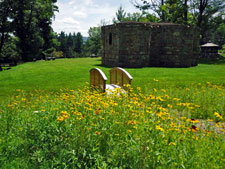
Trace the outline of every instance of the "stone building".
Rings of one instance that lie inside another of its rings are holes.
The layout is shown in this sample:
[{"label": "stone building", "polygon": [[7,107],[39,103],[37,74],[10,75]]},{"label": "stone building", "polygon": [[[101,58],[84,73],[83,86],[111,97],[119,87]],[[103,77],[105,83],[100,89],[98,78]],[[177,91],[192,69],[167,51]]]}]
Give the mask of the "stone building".
[{"label": "stone building", "polygon": [[208,42],[210,43],[207,43],[203,45],[201,45],[201,58],[212,59],[219,58],[218,49],[219,51],[219,46],[215,44]]},{"label": "stone building", "polygon": [[167,23],[152,23],[130,22],[124,22],[116,24],[102,27],[102,39],[103,45],[102,60],[102,64],[107,66],[116,67],[114,66],[127,67],[144,67],[148,66],[165,67],[188,67],[197,65],[197,59],[199,56],[200,49],[199,44],[199,34],[198,30],[189,26]]}]

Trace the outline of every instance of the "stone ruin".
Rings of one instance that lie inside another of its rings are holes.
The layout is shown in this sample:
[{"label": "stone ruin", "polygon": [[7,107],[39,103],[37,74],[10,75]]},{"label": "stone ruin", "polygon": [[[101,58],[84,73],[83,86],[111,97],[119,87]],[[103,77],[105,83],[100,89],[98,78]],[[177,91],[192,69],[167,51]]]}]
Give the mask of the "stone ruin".
[{"label": "stone ruin", "polygon": [[189,67],[197,65],[197,60],[200,54],[199,37],[199,31],[195,28],[185,25],[176,24],[168,23],[153,23],[131,22],[124,22],[116,24],[102,27],[102,39],[103,45],[102,60],[102,64],[106,66],[115,67],[117,66],[122,67],[149,67],[147,66],[156,67]]}]

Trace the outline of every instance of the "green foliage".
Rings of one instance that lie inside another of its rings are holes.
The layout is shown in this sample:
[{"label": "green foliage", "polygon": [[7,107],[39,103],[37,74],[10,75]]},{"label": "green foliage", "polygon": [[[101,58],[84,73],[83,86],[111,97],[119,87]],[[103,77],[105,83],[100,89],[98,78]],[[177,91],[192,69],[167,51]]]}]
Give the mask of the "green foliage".
[{"label": "green foliage", "polygon": [[53,57],[58,58],[63,58],[63,52],[61,51],[54,51],[53,56]]},{"label": "green foliage", "polygon": [[[132,2],[135,6],[143,11],[151,10],[151,12],[155,13],[159,21],[164,22],[170,22],[182,24],[187,24],[199,27],[200,32],[201,36],[201,43],[205,43],[209,41],[213,41],[221,46],[221,45],[225,43],[224,36],[223,26],[224,22],[224,13],[225,5],[224,0],[191,0],[193,1],[185,0],[154,0],[156,1],[148,0],[141,0],[139,4],[137,1]],[[217,28],[219,24],[221,28]]]},{"label": "green foliage", "polygon": [[225,43],[225,23],[220,23],[217,28],[216,31],[216,36],[215,34],[216,38],[215,39],[216,41],[220,46],[223,45],[223,50],[225,50],[224,48],[225,48],[223,44]]},{"label": "green foliage", "polygon": [[69,58],[73,58],[80,57],[82,56],[83,44],[83,38],[80,32],[76,33],[78,34],[73,33],[73,36],[70,32],[69,35],[65,34],[65,32],[61,32],[58,36],[57,38],[59,42],[59,46],[57,47],[57,51],[62,51],[64,56],[64,57]]},{"label": "green foliage", "polygon": [[[9,5],[13,2],[10,0],[3,0],[1,1],[0,2],[0,17],[1,15],[0,20],[0,53],[1,53],[6,40],[7,40],[9,36],[8,37],[9,32],[13,31],[12,30],[11,25],[10,26],[11,22],[9,21],[11,18],[12,12],[10,8],[11,6]],[[2,56],[1,54],[0,58]]]},{"label": "green foliage", "polygon": [[124,9],[123,9],[121,5],[120,7],[116,13],[116,18],[113,18],[112,22],[115,23],[117,23],[127,21],[145,22],[158,22],[160,21],[159,18],[157,18],[155,14],[152,14],[145,11],[142,11],[142,13],[137,12],[133,13],[126,13]]},{"label": "green foliage", "polygon": [[[109,96],[103,93],[96,91],[90,91],[88,87],[77,90],[61,90],[55,93],[47,93],[36,90],[29,94],[17,89],[17,95],[1,106],[0,111],[0,168],[113,168],[222,168],[224,161],[224,154],[225,148],[224,144],[223,124],[214,122],[210,119],[204,121],[192,119],[183,115],[190,110],[195,111],[199,109],[199,105],[187,102],[181,98],[174,98],[165,90],[159,88],[153,89],[148,93],[143,93],[139,87],[134,92],[133,88],[129,88],[129,94],[123,94],[117,91]],[[203,86],[215,92],[220,89],[211,89],[206,85],[201,86],[197,85],[189,89],[201,92]],[[215,120],[224,118],[217,112],[213,112],[213,117]],[[154,79],[153,83],[162,83]],[[186,95],[192,94],[186,89]]]},{"label": "green foliage", "polygon": [[219,52],[223,57],[225,57],[225,43],[223,46],[222,44],[222,48],[223,49],[219,50]]},{"label": "green foliage", "polygon": [[0,46],[0,52],[4,44],[5,38],[7,41],[7,35],[10,33],[14,35],[18,40],[16,44],[21,57],[24,62],[33,60],[34,59],[40,59],[42,51],[44,51],[54,46],[53,41],[54,35],[53,31],[51,27],[53,15],[57,11],[57,7],[55,6],[56,0],[22,0],[14,1],[8,0],[4,0],[0,2],[0,13],[2,17],[0,22],[0,35],[1,39]]},{"label": "green foliage", "polygon": [[74,48],[75,52],[77,52],[79,54],[81,54],[83,45],[83,38],[80,32],[78,32],[76,36],[75,46],[75,50]]},{"label": "green foliage", "polygon": [[126,13],[122,6],[120,6],[117,11],[116,14],[116,18],[113,18],[113,23],[116,23],[124,21],[124,20],[126,17]]},{"label": "green foliage", "polygon": [[101,46],[102,45],[101,38],[101,27],[91,27],[88,32],[89,36],[86,42],[84,47],[84,51],[86,56],[89,56],[93,54],[97,56],[101,56],[101,49],[102,51]]},{"label": "green foliage", "polygon": [[21,59],[19,53],[18,48],[17,50],[16,44],[18,40],[18,39],[14,37],[10,37],[5,43],[2,49],[1,55],[0,57],[0,61],[7,63],[11,63],[13,62],[15,64]]}]

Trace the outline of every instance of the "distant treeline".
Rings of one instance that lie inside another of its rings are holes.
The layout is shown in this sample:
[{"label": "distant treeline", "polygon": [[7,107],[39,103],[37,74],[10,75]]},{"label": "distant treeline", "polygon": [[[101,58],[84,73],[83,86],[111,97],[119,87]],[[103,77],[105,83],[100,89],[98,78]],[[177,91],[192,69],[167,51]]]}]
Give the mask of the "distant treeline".
[{"label": "distant treeline", "polygon": [[[0,0],[0,63],[10,63],[15,65],[19,62],[36,61],[36,60],[45,59],[48,57],[56,58],[65,57],[69,58],[74,57],[84,57],[89,56],[93,53],[94,55],[98,55],[101,47],[100,42],[100,32],[92,36],[92,32],[96,30],[100,31],[99,28],[90,28],[88,41],[87,39],[85,44],[81,33],[65,34],[63,31],[59,34],[55,33],[52,28],[52,21],[54,17],[54,13],[58,11],[58,7],[56,5],[57,0],[16,0]],[[98,36],[96,39],[96,35]]]},{"label": "distant treeline", "polygon": [[66,34],[62,31],[61,33],[57,35],[58,46],[56,48],[56,52],[58,57],[72,58],[81,57],[98,56],[100,55],[101,47],[101,35],[100,28],[95,28],[95,27],[89,29],[89,37],[83,37],[81,33],[79,31],[76,35],[76,33],[71,34],[73,33]]},{"label": "distant treeline", "polygon": [[[53,31],[52,26],[52,22],[54,15],[58,10],[56,4],[57,0],[0,0],[0,63],[12,63],[32,61],[49,58],[60,58],[64,57],[69,58],[95,56],[101,56],[101,27],[93,27],[89,29],[87,41],[84,41],[81,33],[72,33],[66,34],[64,31],[58,34]],[[185,24],[198,27],[201,35],[201,43],[211,41],[217,44],[221,47],[225,42],[225,4],[224,0],[140,0],[140,1],[130,0],[136,8],[140,9],[140,12],[130,13],[126,13],[122,7],[117,10],[112,22],[115,23],[126,21],[151,22],[169,22],[181,24]],[[107,23],[101,23],[101,25],[105,25]]]}]

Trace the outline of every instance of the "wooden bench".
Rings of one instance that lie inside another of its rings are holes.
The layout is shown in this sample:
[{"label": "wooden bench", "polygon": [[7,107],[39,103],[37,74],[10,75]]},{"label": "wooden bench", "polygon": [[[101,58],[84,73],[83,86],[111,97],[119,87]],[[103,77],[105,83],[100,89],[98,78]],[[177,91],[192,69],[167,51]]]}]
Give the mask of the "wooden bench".
[{"label": "wooden bench", "polygon": [[90,70],[90,85],[97,88],[101,89],[104,92],[106,92],[106,90],[110,90],[112,91],[116,89],[117,88],[121,88],[126,89],[125,85],[127,84],[131,85],[132,77],[127,71],[119,67],[115,67],[110,70],[110,84],[106,84],[107,78],[103,72],[98,68],[94,68]]},{"label": "wooden bench", "polygon": [[104,92],[105,92],[106,86],[107,77],[105,75],[99,68],[94,68],[90,70],[90,84],[91,86],[99,89],[103,91]]},{"label": "wooden bench", "polygon": [[131,82],[133,78],[132,77],[127,71],[122,68],[118,67],[114,67],[116,68],[112,68],[110,71],[110,84],[113,85],[117,85],[121,87],[122,88],[126,87],[124,85],[128,84],[131,85]]}]

